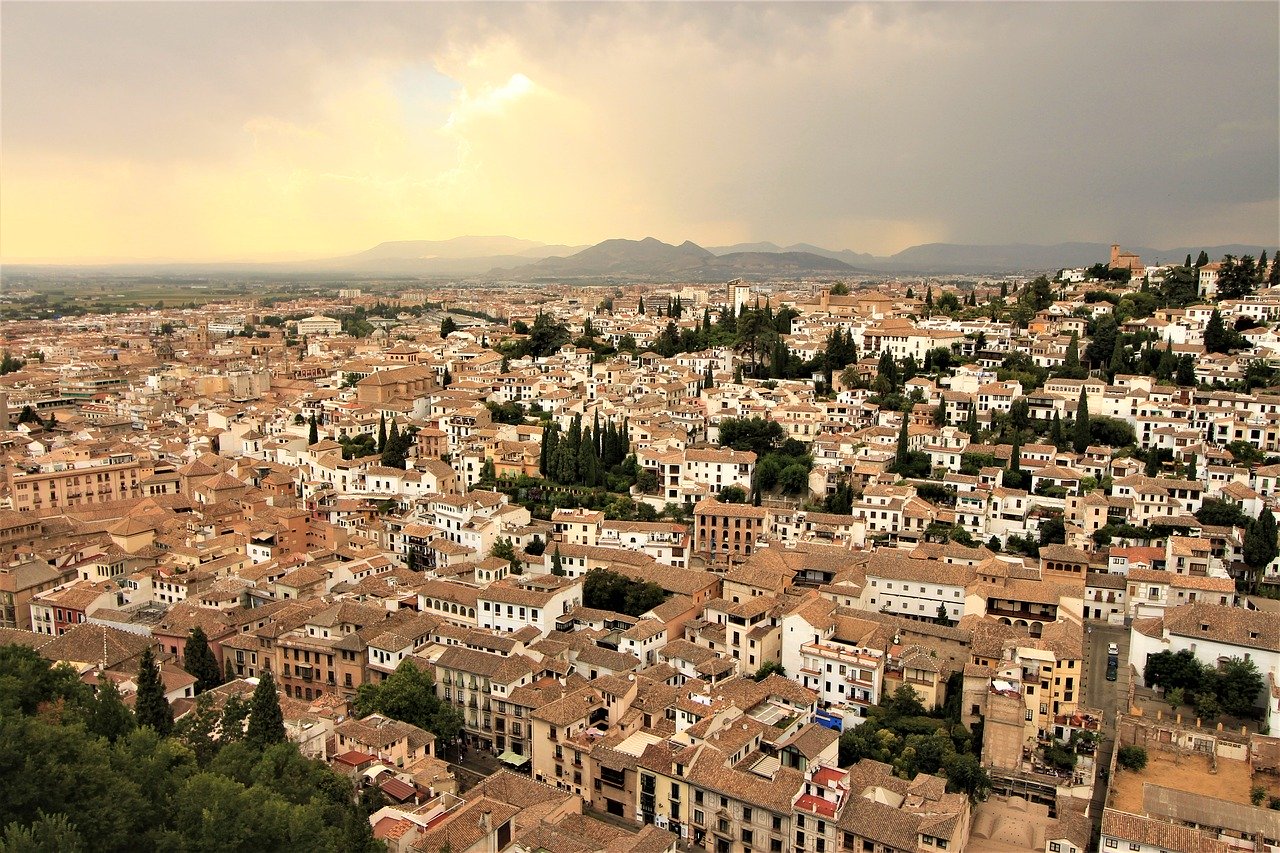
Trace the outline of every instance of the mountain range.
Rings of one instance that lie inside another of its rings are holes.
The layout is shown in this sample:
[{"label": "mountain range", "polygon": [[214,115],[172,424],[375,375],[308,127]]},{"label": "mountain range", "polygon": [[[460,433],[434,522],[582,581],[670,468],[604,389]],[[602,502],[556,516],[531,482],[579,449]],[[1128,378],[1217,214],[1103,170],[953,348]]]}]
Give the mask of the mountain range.
[{"label": "mountain range", "polygon": [[[313,263],[323,269],[390,274],[445,275],[544,280],[615,279],[677,279],[698,281],[862,274],[983,274],[1052,271],[1065,267],[1082,267],[1109,260],[1110,244],[1077,242],[1048,245],[1017,244],[985,245],[933,243],[913,246],[888,257],[846,250],[833,250],[805,243],[782,246],[767,241],[704,248],[688,240],[676,246],[650,237],[639,240],[612,239],[587,247],[541,244],[507,237],[470,237],[444,241],[410,241],[381,244],[359,254]],[[1204,250],[1215,260],[1226,254],[1257,256],[1265,247],[1235,244],[1161,249],[1125,246],[1150,264],[1177,263]]]},{"label": "mountain range", "polygon": [[[505,236],[469,236],[437,241],[390,241],[351,255],[304,261],[244,263],[137,263],[83,266],[74,269],[122,274],[215,274],[219,272],[249,274],[479,278],[491,280],[611,280],[615,279],[709,281],[809,277],[836,277],[857,274],[909,275],[1035,273],[1107,262],[1111,250],[1109,244],[1074,242],[1046,245],[1019,244],[985,245],[934,243],[913,246],[888,257],[846,250],[833,250],[805,243],[782,246],[766,241],[705,248],[690,241],[675,245],[649,237],[640,240],[612,239],[590,246],[551,245]],[[1177,263],[1204,250],[1214,261],[1226,254],[1257,256],[1268,247],[1232,244],[1161,249],[1127,246],[1148,264]],[[63,269],[67,266],[7,264],[6,272]]]}]

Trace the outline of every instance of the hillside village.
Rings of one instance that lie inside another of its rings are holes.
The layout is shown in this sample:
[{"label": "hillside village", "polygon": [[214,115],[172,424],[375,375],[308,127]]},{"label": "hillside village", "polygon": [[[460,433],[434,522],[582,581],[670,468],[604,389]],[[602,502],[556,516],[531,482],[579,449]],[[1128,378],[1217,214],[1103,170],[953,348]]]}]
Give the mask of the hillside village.
[{"label": "hillside village", "polygon": [[[1188,257],[1182,266],[1151,266],[1116,245],[1106,262],[1038,277],[477,287],[462,284],[357,282],[307,296],[4,321],[0,329],[0,646],[25,647],[97,692],[114,692],[140,723],[163,718],[194,750],[234,736],[226,712],[274,690],[285,737],[358,790],[373,838],[397,853],[664,853],[901,853],[905,851],[1280,851],[1280,554],[1275,516],[1280,467],[1280,276],[1274,259]],[[25,311],[21,291],[0,304]]]}]

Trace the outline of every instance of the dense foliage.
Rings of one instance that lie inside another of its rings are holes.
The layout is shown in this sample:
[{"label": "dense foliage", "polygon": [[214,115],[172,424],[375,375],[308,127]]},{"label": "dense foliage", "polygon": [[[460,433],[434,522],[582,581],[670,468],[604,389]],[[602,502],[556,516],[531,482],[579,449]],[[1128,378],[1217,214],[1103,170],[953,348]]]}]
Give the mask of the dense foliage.
[{"label": "dense foliage", "polygon": [[455,742],[461,733],[463,721],[461,712],[455,707],[444,702],[436,695],[433,678],[430,672],[420,668],[411,660],[406,659],[397,668],[395,672],[380,683],[366,682],[359,687],[354,704],[354,711],[357,717],[364,717],[374,713],[405,722],[435,734],[441,746],[447,747]]},{"label": "dense foliage", "polygon": [[1243,718],[1252,718],[1259,714],[1258,698],[1264,687],[1264,681],[1254,661],[1233,657],[1217,668],[1200,662],[1191,650],[1182,650],[1177,652],[1164,651],[1149,656],[1143,670],[1143,680],[1148,687],[1158,686],[1168,691],[1179,689],[1194,705],[1201,716],[1207,718],[1216,717],[1219,711]]},{"label": "dense foliage", "polygon": [[[896,775],[910,780],[920,773],[946,775],[949,790],[966,793],[973,799],[982,799],[990,789],[990,778],[979,762],[980,744],[971,732],[959,722],[958,703],[928,716],[912,688],[903,684],[879,705],[870,709],[867,719],[855,728],[846,729],[841,735],[839,743],[839,764],[846,767],[866,757],[892,765]],[[958,696],[961,687],[958,682],[954,685]]]},{"label": "dense foliage", "polygon": [[583,602],[586,607],[611,611],[638,617],[664,602],[668,595],[657,583],[633,580],[621,574],[603,569],[592,569],[585,577],[583,587]]},{"label": "dense foliage", "polygon": [[[136,727],[118,695],[95,698],[68,667],[52,667],[29,648],[0,645],[0,851],[64,853],[68,851],[379,851],[384,847],[373,839],[366,814],[356,803],[351,782],[318,762],[303,757],[292,743],[278,743],[261,750],[238,737],[232,725],[216,740],[210,734],[217,726],[199,727],[180,720],[175,737],[164,737],[149,727]],[[114,741],[100,731],[105,714],[115,720]],[[197,707],[206,717],[214,717],[206,700]]]}]

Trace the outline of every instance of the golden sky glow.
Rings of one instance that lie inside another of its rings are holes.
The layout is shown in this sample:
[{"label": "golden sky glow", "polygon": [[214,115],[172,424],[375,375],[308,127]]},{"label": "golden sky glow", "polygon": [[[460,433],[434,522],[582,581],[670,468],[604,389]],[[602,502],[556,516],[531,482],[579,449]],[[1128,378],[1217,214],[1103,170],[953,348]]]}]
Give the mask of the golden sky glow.
[{"label": "golden sky glow", "polygon": [[303,4],[57,4],[6,2],[2,36],[0,255],[7,261],[297,259],[344,255],[386,241],[500,233],[552,243],[584,244],[622,235],[715,245],[744,241],[804,242],[885,254],[922,242],[1120,241],[1133,245],[1274,241],[1279,228],[1276,4],[1132,4],[883,6]]}]

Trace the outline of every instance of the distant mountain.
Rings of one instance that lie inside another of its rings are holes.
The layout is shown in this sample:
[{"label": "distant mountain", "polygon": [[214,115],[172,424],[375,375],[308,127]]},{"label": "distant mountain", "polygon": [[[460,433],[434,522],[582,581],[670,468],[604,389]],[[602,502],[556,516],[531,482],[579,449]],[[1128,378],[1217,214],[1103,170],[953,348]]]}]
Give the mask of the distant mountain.
[{"label": "distant mountain", "polygon": [[641,240],[611,239],[564,258],[546,258],[533,264],[512,269],[496,269],[493,273],[512,277],[535,278],[603,278],[618,277],[641,278],[681,278],[691,280],[717,280],[738,277],[762,278],[813,273],[847,273],[856,271],[853,267],[838,260],[804,252],[738,251],[718,255],[689,241],[679,245],[671,245],[651,237]]},{"label": "distant mountain", "polygon": [[774,243],[766,242],[739,243],[728,246],[714,247],[708,247],[708,251],[717,256],[743,252],[760,252],[775,253],[784,251],[782,247]]},{"label": "distant mountain", "polygon": [[[1052,245],[1008,244],[1004,245],[979,245],[935,243],[914,246],[893,255],[867,264],[887,271],[933,273],[945,272],[977,273],[1048,271],[1064,268],[1081,267],[1107,262],[1110,256],[1110,244],[1098,243],[1070,242]],[[1219,246],[1191,247],[1167,249],[1122,245],[1123,250],[1137,253],[1147,265],[1181,263],[1189,253],[1194,259],[1203,248],[1212,259],[1219,259],[1225,254],[1259,254],[1263,247],[1234,244]]]},{"label": "distant mountain", "polygon": [[[116,275],[172,275],[253,274],[332,278],[364,276],[484,278],[505,277],[556,279],[591,278],[678,279],[693,281],[717,281],[740,277],[756,279],[851,274],[909,275],[1038,273],[1108,261],[1110,244],[1073,242],[1052,245],[1008,244],[986,245],[935,243],[913,246],[887,257],[798,243],[785,247],[766,241],[705,248],[689,241],[675,246],[650,237],[642,240],[613,239],[591,246],[550,245],[506,236],[468,236],[438,241],[389,241],[352,255],[304,261],[221,262],[139,261],[111,264],[73,265],[5,265],[5,275],[63,270],[94,271]],[[1202,249],[1215,261],[1226,254],[1259,256],[1262,251],[1274,252],[1276,247],[1236,244],[1155,249],[1124,244],[1123,249],[1137,253],[1147,265],[1181,263],[1189,253],[1194,259]]]}]

